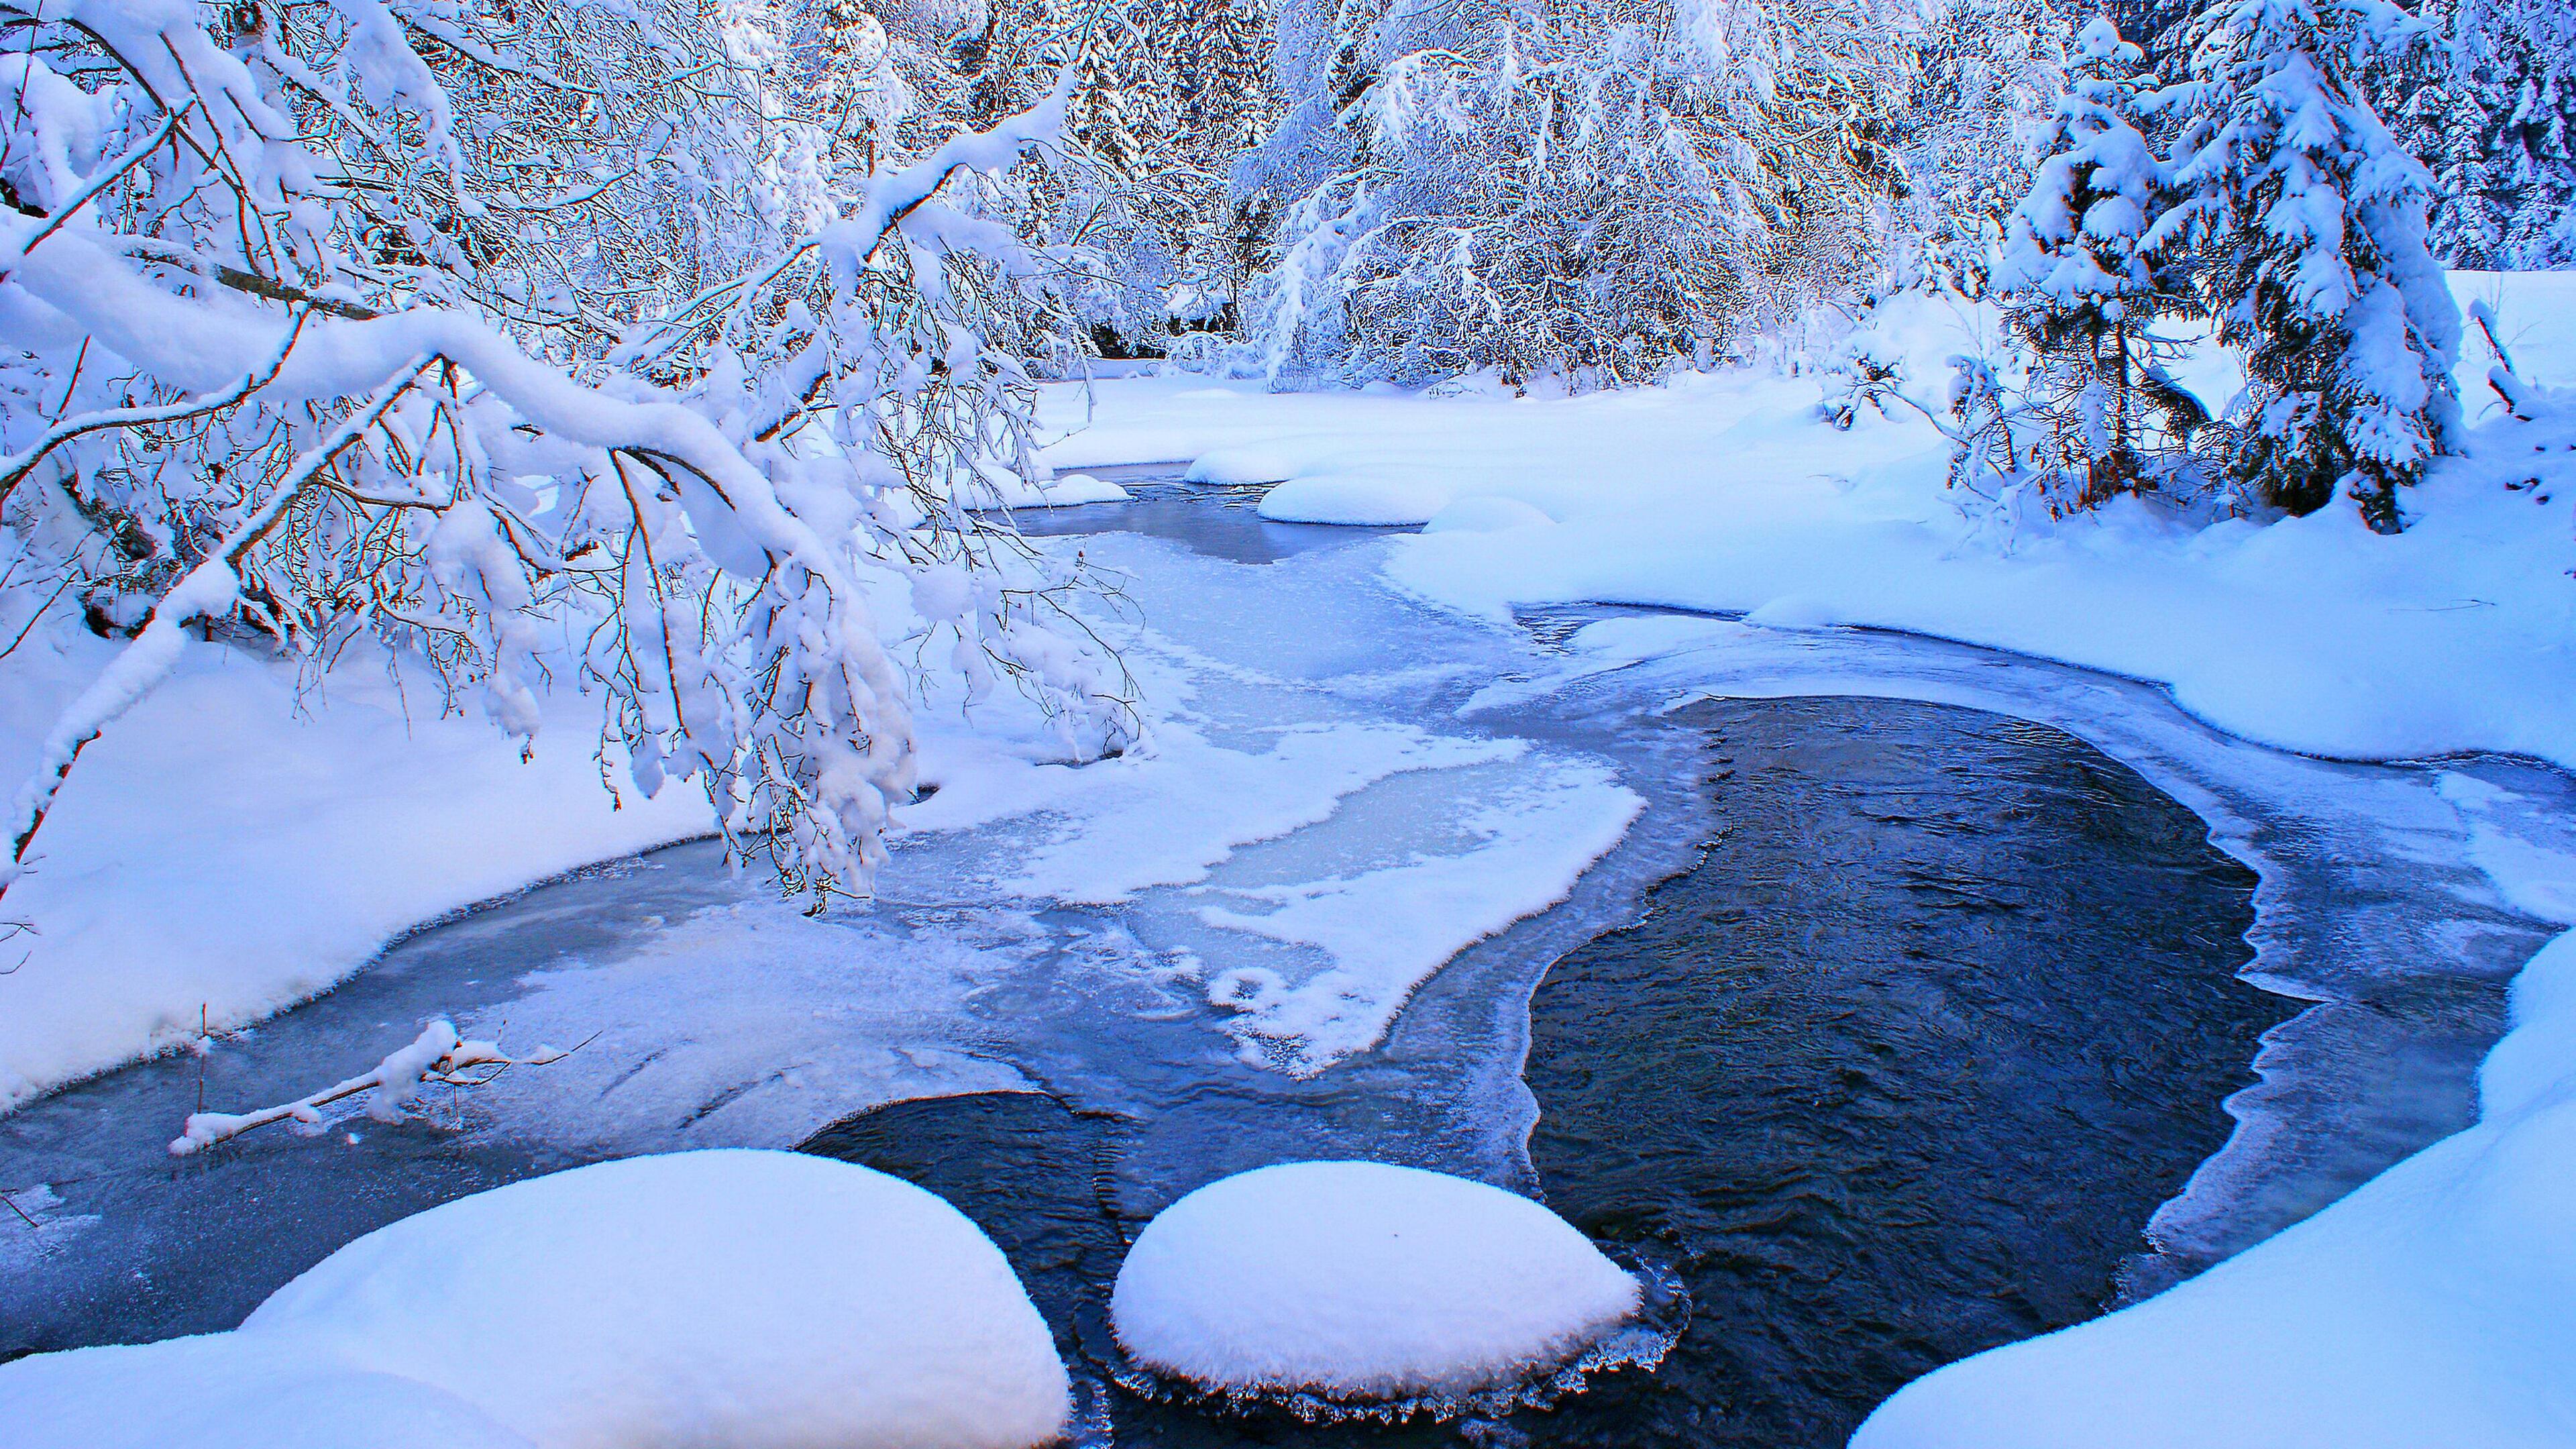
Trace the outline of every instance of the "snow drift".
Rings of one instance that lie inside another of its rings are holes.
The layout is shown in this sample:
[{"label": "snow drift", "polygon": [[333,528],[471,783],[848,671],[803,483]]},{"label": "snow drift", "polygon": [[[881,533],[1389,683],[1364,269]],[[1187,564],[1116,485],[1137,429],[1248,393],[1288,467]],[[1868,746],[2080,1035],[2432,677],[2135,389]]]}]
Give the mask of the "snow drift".
[{"label": "snow drift", "polygon": [[999,1251],[969,1220],[932,1194],[871,1169],[785,1152],[723,1150],[627,1159],[531,1179],[448,1203],[365,1235],[283,1287],[230,1334],[44,1355],[0,1367],[0,1414],[14,1449],[212,1449],[365,1443],[372,1449],[538,1445],[556,1449],[820,1449],[1022,1449],[1054,1440],[1069,1411],[1068,1381],[1047,1329]]}]

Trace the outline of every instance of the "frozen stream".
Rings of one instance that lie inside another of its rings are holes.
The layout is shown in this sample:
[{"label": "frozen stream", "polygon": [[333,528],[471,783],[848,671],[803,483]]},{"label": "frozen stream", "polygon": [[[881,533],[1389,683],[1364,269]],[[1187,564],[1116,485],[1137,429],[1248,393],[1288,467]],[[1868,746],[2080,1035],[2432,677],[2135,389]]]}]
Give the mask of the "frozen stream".
[{"label": "frozen stream", "polygon": [[[2567,782],[2509,760],[2382,768],[2303,760],[2220,738],[2137,684],[1923,640],[1604,609],[1491,625],[1423,610],[1378,582],[1384,542],[1360,532],[1263,523],[1235,498],[1157,489],[1142,503],[1059,510],[1028,525],[1124,575],[1133,613],[1111,623],[1163,721],[1153,756],[1072,770],[1014,763],[952,738],[873,908],[810,922],[692,845],[550,885],[415,935],[341,989],[212,1051],[119,1071],[0,1119],[0,1183],[38,1226],[0,1218],[0,1354],[228,1327],[284,1280],[368,1227],[464,1192],[580,1160],[694,1146],[799,1144],[900,1170],[950,1195],[1013,1253],[1087,1383],[1090,1440],[1138,1444],[1434,1442],[1828,1446],[1903,1378],[1981,1347],[2085,1317],[2290,1223],[2471,1115],[2470,1068],[2501,1027],[2502,984],[2546,934],[2505,904],[2475,862],[2563,845]],[[1097,1301],[1124,1241],[1162,1204],[1217,1175],[1273,1161],[1340,1155],[1430,1165],[1542,1194],[1589,1232],[1680,1274],[1696,1308],[1674,1358],[1513,1422],[1388,1431],[1210,1420],[1108,1387]],[[364,1068],[437,1011],[515,1044],[590,1042],[570,1060],[446,1102],[432,1121],[262,1133],[178,1164],[160,1152],[189,1108],[274,1100]]]}]

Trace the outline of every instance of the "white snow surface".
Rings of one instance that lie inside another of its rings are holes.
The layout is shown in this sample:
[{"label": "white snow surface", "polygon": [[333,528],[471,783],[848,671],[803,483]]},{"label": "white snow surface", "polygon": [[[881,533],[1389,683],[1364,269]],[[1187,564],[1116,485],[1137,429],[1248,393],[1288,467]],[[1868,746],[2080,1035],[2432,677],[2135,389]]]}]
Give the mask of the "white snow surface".
[{"label": "white snow surface", "polygon": [[401,1449],[535,1449],[534,1443],[470,1402],[412,1378],[307,1361],[236,1331],[35,1356],[0,1368],[0,1410],[12,1449]]},{"label": "white snow surface", "polygon": [[1022,1449],[1054,1440],[1070,1410],[1068,1382],[1047,1329],[1000,1253],[964,1215],[926,1191],[870,1169],[792,1153],[727,1150],[633,1158],[530,1179],[432,1208],[360,1238],[276,1292],[231,1334],[42,1355],[0,1367],[0,1417],[13,1449],[276,1449],[280,1446],[480,1449]]},{"label": "white snow surface", "polygon": [[1481,1183],[1406,1166],[1346,1161],[1279,1164],[1220,1179],[1179,1199],[1148,1224],[1123,1263],[1112,1297],[1113,1326],[1123,1348],[1143,1363],[1206,1387],[1242,1392],[1311,1390],[1345,1400],[1382,1400],[1492,1388],[1573,1357],[1639,1306],[1639,1285],[1577,1231],[1536,1202]]},{"label": "white snow surface", "polygon": [[[395,936],[424,921],[566,871],[710,831],[713,821],[702,793],[682,785],[646,801],[629,786],[620,801],[601,788],[595,701],[568,695],[547,701],[549,722],[529,760],[478,712],[442,718],[431,684],[415,667],[398,680],[353,660],[322,695],[299,706],[292,669],[232,649],[192,647],[175,675],[85,750],[38,840],[36,870],[9,890],[7,914],[34,920],[38,933],[0,945],[0,967],[26,952],[25,965],[0,977],[0,1112],[61,1084],[195,1038],[202,1020],[217,1032],[255,1021],[342,981]],[[78,632],[38,629],[0,669],[0,776],[23,778],[60,702],[102,664],[111,647]]]}]

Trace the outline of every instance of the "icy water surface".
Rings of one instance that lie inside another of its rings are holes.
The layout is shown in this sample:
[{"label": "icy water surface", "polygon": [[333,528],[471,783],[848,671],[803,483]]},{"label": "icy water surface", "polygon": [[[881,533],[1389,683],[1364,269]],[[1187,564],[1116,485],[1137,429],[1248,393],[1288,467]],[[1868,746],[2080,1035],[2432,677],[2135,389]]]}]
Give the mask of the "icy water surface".
[{"label": "icy water surface", "polygon": [[[2156,1288],[2301,1217],[2471,1116],[2470,1068],[2501,1025],[2501,985],[2542,938],[2468,863],[2472,829],[2429,770],[2302,761],[2213,736],[2144,686],[1925,641],[1592,608],[1491,625],[1421,610],[1378,582],[1383,540],[1259,520],[1239,498],[1135,479],[1144,501],[1024,514],[1023,528],[1124,577],[1130,659],[1169,717],[1157,760],[1074,774],[1054,808],[903,836],[876,907],[809,922],[693,845],[548,886],[414,936],[345,987],[194,1059],[144,1063],[0,1118],[0,1184],[39,1226],[0,1217],[0,1354],[220,1328],[349,1237],[431,1203],[537,1171],[647,1150],[793,1144],[896,1171],[952,1198],[1013,1255],[1086,1385],[1085,1442],[1154,1445],[1449,1443],[1827,1446],[1910,1375]],[[1162,1205],[1229,1171],[1313,1157],[1370,1157],[1453,1171],[1540,1196],[1611,1247],[1671,1267],[1695,1300],[1688,1332],[1656,1373],[1611,1375],[1547,1413],[1392,1430],[1212,1418],[1116,1390],[1100,1306],[1125,1244]],[[159,1154],[194,1101],[236,1110],[362,1071],[436,1011],[518,1046],[588,1044],[400,1127],[346,1119],[314,1138],[277,1128],[180,1163]],[[2453,766],[2512,793],[2532,820],[2570,818],[2565,781],[2507,761]],[[1115,878],[1078,866],[1151,857],[1198,829],[1204,866]],[[1510,925],[1475,914],[1495,894],[1554,906]],[[1567,840],[1640,814],[1597,863]]]}]

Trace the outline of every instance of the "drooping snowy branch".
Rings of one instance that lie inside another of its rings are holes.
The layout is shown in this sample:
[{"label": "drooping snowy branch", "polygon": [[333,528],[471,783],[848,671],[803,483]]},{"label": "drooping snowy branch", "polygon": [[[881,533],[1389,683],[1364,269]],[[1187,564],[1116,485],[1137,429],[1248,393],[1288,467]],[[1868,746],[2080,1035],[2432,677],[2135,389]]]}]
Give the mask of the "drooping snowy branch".
[{"label": "drooping snowy branch", "polygon": [[1057,260],[996,216],[1010,171],[1060,143],[1070,78],[1023,110],[863,168],[822,161],[809,125],[775,88],[782,61],[759,7],[622,11],[338,1],[327,7],[238,7],[215,34],[177,0],[81,0],[60,9],[0,0],[29,35],[0,169],[0,520],[79,579],[91,618],[133,640],[63,714],[13,809],[7,882],[40,853],[39,827],[80,751],[180,662],[192,629],[250,629],[321,669],[360,633],[423,658],[525,741],[539,730],[543,638],[586,639],[570,662],[605,702],[604,742],[648,795],[674,779],[702,785],[730,842],[818,896],[867,889],[888,807],[911,796],[913,678],[890,647],[913,623],[882,612],[908,592],[975,688],[1008,676],[1055,716],[1076,753],[1117,748],[1133,730],[1123,673],[1061,609],[1078,580],[975,511],[999,474],[1035,474],[1029,357],[1066,324]]}]

